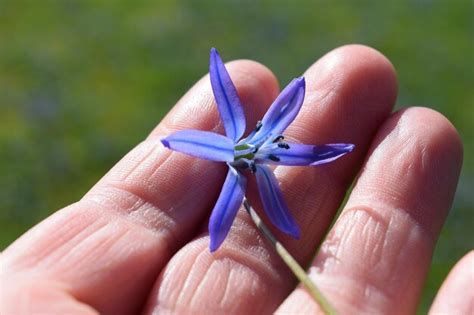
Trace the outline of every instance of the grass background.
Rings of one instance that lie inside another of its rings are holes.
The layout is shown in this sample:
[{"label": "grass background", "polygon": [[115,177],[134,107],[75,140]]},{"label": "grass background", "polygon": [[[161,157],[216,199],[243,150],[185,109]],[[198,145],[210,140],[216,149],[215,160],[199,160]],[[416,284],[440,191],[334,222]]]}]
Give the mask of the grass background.
[{"label": "grass background", "polygon": [[0,249],[4,248],[22,233],[57,209],[77,200],[122,156],[145,136],[185,91],[207,71],[209,47],[217,46],[226,59],[251,58],[266,64],[283,83],[300,74],[316,59],[335,47],[349,43],[362,43],[378,49],[392,61],[398,71],[399,91],[397,106],[422,105],[432,107],[447,116],[459,130],[465,144],[465,159],[460,183],[454,204],[436,249],[419,311],[425,314],[437,289],[455,262],[473,246],[474,170],[474,72],[473,66],[474,10],[472,1],[408,1],[377,2],[359,1],[352,4],[335,1],[264,1],[260,2],[218,1],[32,1],[0,1]]}]

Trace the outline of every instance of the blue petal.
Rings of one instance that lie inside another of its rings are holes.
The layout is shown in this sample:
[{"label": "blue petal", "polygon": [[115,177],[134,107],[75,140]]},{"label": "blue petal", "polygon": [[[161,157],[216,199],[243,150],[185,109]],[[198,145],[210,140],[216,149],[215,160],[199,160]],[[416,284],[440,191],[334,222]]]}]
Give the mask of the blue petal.
[{"label": "blue petal", "polygon": [[272,150],[272,154],[277,157],[280,161],[274,161],[269,159],[264,161],[267,164],[289,165],[296,166],[294,165],[304,166],[309,165],[314,166],[331,162],[352,151],[355,145],[351,144],[336,144],[314,145],[310,145],[287,143],[289,145],[289,149],[279,148]]},{"label": "blue petal", "polygon": [[261,165],[256,165],[257,169],[255,173],[260,196],[266,213],[272,223],[282,231],[298,239],[300,236],[300,231],[298,226],[292,217],[285,202],[277,180],[274,174],[267,166]]},{"label": "blue petal", "polygon": [[210,79],[212,88],[219,112],[224,125],[225,131],[227,136],[235,141],[235,142],[241,138],[245,130],[246,124],[242,106],[234,85],[216,49],[212,47],[210,54]]},{"label": "blue petal", "polygon": [[196,130],[184,130],[176,132],[161,140],[164,146],[170,149],[208,160],[230,162],[234,160],[234,142],[229,138],[212,132]]},{"label": "blue petal", "polygon": [[244,195],[246,183],[245,177],[239,174],[233,167],[229,166],[229,170],[220,195],[212,212],[209,223],[210,243],[210,251],[213,252],[218,249],[226,237],[233,222],[239,208],[242,203]]},{"label": "blue petal", "polygon": [[272,135],[278,135],[282,133],[295,118],[299,112],[304,100],[305,90],[305,81],[304,77],[298,77],[300,78],[293,79],[279,95],[270,107],[261,122],[262,124],[260,130],[250,139],[246,143],[257,144]]}]

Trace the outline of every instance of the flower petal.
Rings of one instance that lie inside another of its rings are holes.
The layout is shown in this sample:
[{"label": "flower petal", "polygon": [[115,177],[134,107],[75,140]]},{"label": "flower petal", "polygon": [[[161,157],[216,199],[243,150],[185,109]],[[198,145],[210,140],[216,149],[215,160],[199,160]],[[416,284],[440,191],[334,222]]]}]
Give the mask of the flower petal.
[{"label": "flower petal", "polygon": [[210,54],[210,79],[212,88],[219,112],[224,125],[225,131],[227,136],[235,141],[241,138],[245,130],[246,124],[242,106],[234,85],[227,71],[223,62],[215,48],[212,48]]},{"label": "flower petal", "polygon": [[234,219],[239,208],[242,203],[245,191],[246,182],[245,178],[236,171],[233,167],[229,166],[229,170],[220,195],[212,212],[209,223],[210,243],[210,251],[213,252],[218,249],[226,237],[234,220]]},{"label": "flower petal", "polygon": [[274,174],[267,166],[261,165],[256,165],[257,169],[255,173],[260,196],[266,213],[272,223],[282,231],[298,239],[300,236],[300,231],[298,226],[292,217],[285,202],[277,180]]},{"label": "flower petal", "polygon": [[170,149],[204,159],[216,161],[223,161],[230,162],[234,160],[234,142],[229,138],[212,132],[196,130],[184,130],[176,132],[161,140],[164,146]]},{"label": "flower petal", "polygon": [[261,122],[261,127],[247,143],[257,144],[267,139],[271,135],[278,135],[282,133],[295,118],[299,112],[304,100],[305,90],[305,80],[303,76],[298,78],[294,79],[289,83],[272,104],[267,112]]},{"label": "flower petal", "polygon": [[309,145],[290,143],[286,143],[289,145],[289,149],[279,148],[272,150],[272,154],[280,160],[278,161],[269,159],[265,159],[264,163],[269,164],[288,165],[297,166],[295,165],[304,166],[309,165],[314,166],[331,162],[352,151],[355,145],[351,144],[336,144],[314,145]]}]

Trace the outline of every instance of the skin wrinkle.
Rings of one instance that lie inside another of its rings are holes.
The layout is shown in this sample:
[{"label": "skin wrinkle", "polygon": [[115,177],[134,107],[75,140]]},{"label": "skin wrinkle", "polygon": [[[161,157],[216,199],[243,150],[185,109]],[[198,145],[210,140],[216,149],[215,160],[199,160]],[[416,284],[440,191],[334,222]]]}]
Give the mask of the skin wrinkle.
[{"label": "skin wrinkle", "polygon": [[[70,257],[74,258],[75,255],[81,256],[81,245],[88,242],[89,239],[93,239],[98,238],[97,235],[101,235],[102,232],[110,227],[109,223],[105,222],[101,222],[98,226],[96,225],[91,233],[83,233],[85,237],[74,237],[80,240],[72,246],[68,246],[67,251],[66,250],[57,257],[54,255],[49,255],[47,259],[44,260],[44,262],[48,262],[48,260],[60,263],[57,265],[63,265],[67,266],[68,260],[75,261]],[[94,249],[102,246],[102,243],[113,241],[105,238],[99,243],[95,245]],[[76,265],[81,263],[82,258],[81,260],[77,261]],[[73,263],[71,269],[75,269],[75,265]],[[71,240],[74,242],[74,239]],[[94,251],[91,252],[94,253]]]},{"label": "skin wrinkle", "polygon": [[[107,255],[107,251],[115,252],[115,254],[110,256],[127,256],[126,251],[132,252],[136,249],[144,246],[143,240],[151,236],[152,231],[141,232],[140,235],[144,237],[140,239],[136,239],[133,244],[127,244],[124,246],[125,241],[135,230],[131,227],[136,224],[114,213],[110,213],[110,216],[117,216],[116,220],[111,220],[107,217],[106,224],[89,235],[70,251],[64,259],[71,259],[70,263],[64,263],[65,266],[72,266],[75,260],[79,265],[85,261],[93,261],[99,259]],[[103,265],[106,270],[108,265],[109,267],[111,262],[106,261]],[[116,235],[116,234],[120,235],[116,238],[110,238],[110,235]],[[79,254],[80,258],[74,256],[74,254]],[[88,246],[90,242],[94,246]],[[93,249],[88,251],[83,249]],[[98,271],[102,272],[102,268]]]},{"label": "skin wrinkle", "polygon": [[[272,268],[267,267],[267,261],[261,259],[262,254],[266,256],[275,256],[275,254],[268,251],[268,249],[262,241],[257,245],[251,245],[247,247],[244,247],[240,245],[236,245],[228,246],[214,256],[214,259],[219,259],[219,257],[224,257],[230,259],[238,265],[245,265],[251,270],[267,279],[273,279],[275,280],[281,278],[281,276],[272,272]],[[277,264],[281,266],[281,263]]]},{"label": "skin wrinkle", "polygon": [[[229,305],[231,306],[230,312],[235,313],[239,312],[239,307],[238,303],[234,303],[236,298],[234,296],[235,290],[231,289],[232,284],[235,288],[239,288],[239,284],[242,280],[240,271],[239,273],[237,268],[231,268],[230,270],[228,279],[226,285],[226,289],[224,294],[221,300],[219,305],[222,307]],[[255,280],[255,277],[251,276],[249,280],[251,283],[249,291],[249,294],[253,296],[256,295],[258,284]],[[259,312],[258,306],[251,306],[255,311]],[[241,266],[244,268],[246,266]]]},{"label": "skin wrinkle", "polygon": [[[134,194],[126,190],[119,186],[117,188],[114,184],[110,184],[103,188],[90,193],[86,202],[92,202],[99,206],[104,207],[109,207],[112,209],[125,209],[125,212],[133,212],[137,210],[141,207],[148,203]],[[145,224],[149,222],[144,221]]]},{"label": "skin wrinkle", "polygon": [[[197,255],[194,259],[190,269],[192,271],[186,275],[185,281],[183,284],[178,297],[173,305],[173,311],[177,312],[181,311],[179,306],[184,305],[189,305],[186,300],[187,295],[189,295],[189,292],[196,292],[196,288],[202,280],[202,275],[201,271],[208,269],[210,265],[207,260],[203,257],[209,254],[205,252],[201,252],[201,253]],[[200,260],[206,263],[204,264],[199,264]],[[196,269],[195,266],[201,267]]]},{"label": "skin wrinkle", "polygon": [[[162,271],[159,277],[162,281],[162,285],[156,295],[156,300],[152,302],[158,306],[157,310],[158,309],[163,310],[167,310],[172,311],[175,306],[179,296],[181,292],[180,288],[183,286],[181,285],[174,284],[169,281],[165,281],[168,279],[168,275],[176,272],[180,273],[179,264],[168,264]],[[167,304],[160,304],[159,302],[165,293],[168,298],[168,301],[175,301],[169,308]]]},{"label": "skin wrinkle", "polygon": [[[231,290],[231,293],[237,290],[243,291],[248,295],[254,297],[258,295],[259,289],[262,285],[257,279],[258,279],[252,271],[249,272],[248,268],[244,265],[241,265],[242,271],[245,271],[248,275],[246,280],[248,284],[249,289],[243,288],[240,285],[241,276],[242,272],[237,272],[238,269],[232,269],[235,271],[230,274],[229,283],[234,285],[234,290]],[[240,312],[238,303],[234,303],[236,297],[232,297],[230,300],[228,299],[224,302],[227,302],[227,305],[231,305],[231,311],[234,313],[239,314]],[[247,313],[254,311],[258,313],[262,313],[262,305],[248,305]],[[262,290],[267,291],[270,289],[263,284],[263,288]],[[261,296],[262,303],[265,303],[266,299],[265,297]]]},{"label": "skin wrinkle", "polygon": [[[168,245],[178,242],[178,239],[174,230],[176,226],[176,222],[168,212],[159,210],[153,205],[142,198],[119,187],[115,187],[122,195],[129,194],[137,201],[124,213],[118,213],[114,210],[118,209],[111,207],[105,209],[109,211],[111,215],[119,215],[128,223],[140,229],[143,227],[156,237],[159,237],[167,241],[161,245],[163,245],[167,248],[164,251],[166,257],[169,257],[172,253],[172,248]],[[110,184],[110,188],[114,188],[114,186]]]},{"label": "skin wrinkle", "polygon": [[[187,163],[189,159],[185,157],[186,161],[181,160],[182,156],[177,154],[177,152],[174,152],[162,163],[157,166],[152,172],[145,180],[147,184],[145,187],[149,189],[150,193],[156,193],[156,190],[160,191],[164,189],[172,189],[167,187],[164,180],[160,181],[160,185],[156,184],[156,179],[163,178],[166,173],[167,169],[175,167],[180,167],[180,163],[176,163],[177,161],[182,162],[182,166],[188,166],[196,161],[189,161],[192,163]],[[161,197],[167,197],[172,192],[164,190]],[[171,156],[175,156],[175,159],[171,159]],[[201,170],[202,174],[205,170]],[[168,204],[172,204],[172,202],[168,202]],[[170,207],[168,205],[165,209]],[[142,176],[139,177],[139,181]],[[174,199],[173,202],[177,202]],[[161,208],[158,205],[157,208]],[[210,164],[209,162],[205,164]]]},{"label": "skin wrinkle", "polygon": [[[158,155],[158,151],[160,151],[156,145],[152,141],[146,140],[144,141],[138,145],[138,151],[142,150],[141,149],[145,150],[145,154],[142,153],[144,152],[137,152],[140,157],[136,162],[135,165],[126,172],[122,174],[121,178],[118,180],[122,181],[126,181],[130,178],[128,177],[135,172],[137,168],[145,164],[144,162],[149,159],[151,158],[152,154]],[[170,155],[169,154],[167,158],[169,158]]]},{"label": "skin wrinkle", "polygon": [[93,226],[89,226],[85,228],[73,237],[65,242],[57,245],[57,247],[50,247],[49,250],[44,253],[40,253],[37,258],[33,261],[26,260],[22,257],[18,257],[22,264],[15,264],[15,271],[23,270],[27,269],[32,268],[38,269],[45,272],[49,272],[51,267],[57,262],[64,260],[64,257],[68,255],[71,248],[81,242],[84,237],[84,235],[88,235],[90,233],[94,233],[96,229],[101,229],[107,224],[103,223],[97,226],[97,224]]},{"label": "skin wrinkle", "polygon": [[[168,154],[164,153],[165,156],[164,161],[161,157],[160,154],[155,155],[162,161],[159,162],[161,163],[154,163],[144,164],[149,170],[150,166],[154,166],[152,171],[150,175],[149,175],[147,179],[151,178],[155,178],[155,175],[158,173],[169,164],[172,164],[172,162],[177,163],[171,158],[175,155],[173,154]],[[136,179],[140,180],[144,176],[141,176],[139,172],[136,173],[130,173],[129,179],[132,181],[136,178]],[[158,152],[156,153],[163,153],[163,145],[159,144],[153,151]],[[118,181],[119,182],[127,182],[125,177],[125,179]],[[134,176],[135,178],[131,178],[133,174]]]},{"label": "skin wrinkle", "polygon": [[[128,236],[130,232],[126,228],[111,224],[107,224],[102,227],[82,240],[79,246],[75,246],[70,252],[58,262],[64,266],[68,266],[66,270],[57,269],[57,274],[67,273],[70,269],[73,270],[78,269],[84,262],[93,261],[97,259],[99,260],[109,252],[115,252],[117,247],[123,253],[122,243],[122,239]],[[91,269],[91,272],[86,275],[90,279],[96,278],[99,280],[103,276],[104,270],[110,266],[110,263],[106,263],[103,268],[95,269]],[[119,237],[115,239],[110,238],[109,235],[113,234],[111,230],[120,230],[121,232]],[[84,248],[88,248],[89,243],[95,243],[91,250],[85,251]],[[121,246],[113,246],[119,244]]]},{"label": "skin wrinkle", "polygon": [[167,151],[158,139],[148,139],[143,141],[136,146],[128,153],[103,177],[92,188],[82,199],[87,198],[87,195],[102,185],[105,180],[112,180],[121,181],[130,180],[130,177],[137,174],[139,170],[158,164],[169,158],[168,152]]},{"label": "skin wrinkle", "polygon": [[[229,246],[224,247],[212,257],[207,251],[207,238],[203,239],[199,239],[195,241],[198,244],[193,245],[194,251],[200,251],[197,255],[193,267],[188,269],[190,272],[188,277],[194,277],[193,274],[196,270],[204,270],[208,268],[209,260],[215,259],[215,261],[220,261],[221,259],[225,259],[231,267],[229,269],[236,269],[243,270],[244,274],[241,274],[241,278],[248,273],[255,274],[250,278],[255,278],[255,282],[257,278],[274,279],[266,282],[270,282],[281,283],[279,279],[283,275],[276,273],[271,273],[264,262],[259,257],[251,258],[255,255],[261,255],[262,249],[268,256],[268,249],[260,245],[253,247]],[[196,289],[183,286],[181,289],[181,294],[197,294]],[[252,287],[251,283],[239,281],[240,285],[238,286],[245,292]],[[186,306],[190,304],[186,303],[182,303],[183,296],[175,300],[175,305],[179,305]],[[235,304],[233,299],[224,309],[228,312]],[[172,310],[176,312],[185,311],[178,307]],[[205,257],[204,261],[200,261],[198,257]],[[185,255],[188,257],[193,256],[189,252]],[[243,255],[242,256],[242,251],[247,254]],[[160,303],[158,303],[158,307],[161,308]],[[164,299],[169,301],[174,299]],[[243,265],[245,269],[241,269]],[[260,285],[261,281],[257,283]],[[250,255],[249,253],[254,253]]]},{"label": "skin wrinkle", "polygon": [[[206,294],[206,288],[208,284],[206,280],[207,280],[209,275],[213,269],[214,268],[216,267],[217,261],[212,261],[208,268],[205,271],[200,281],[198,281],[198,284],[194,291],[195,292],[188,303],[189,304],[191,309],[199,309],[200,305],[199,300],[201,296]],[[214,295],[213,299],[215,299],[218,294],[220,293],[218,289],[219,288],[212,288],[215,290],[211,290],[209,287],[209,291],[214,293]],[[215,279],[218,284],[222,280],[218,277]],[[212,305],[207,305],[206,308],[212,307]],[[180,301],[183,305],[185,301]]]},{"label": "skin wrinkle", "polygon": [[[236,294],[239,295],[244,294],[253,295],[255,291],[254,287],[259,285],[253,280],[259,276],[246,266],[241,264],[235,264],[235,261],[226,258],[213,261],[208,271],[200,283],[200,285],[193,296],[192,301],[202,301],[202,296],[205,296],[210,291],[214,292],[212,300],[219,301],[210,309],[216,312],[223,309],[226,309],[228,314],[235,313],[239,314],[238,310],[239,306],[235,302],[235,298],[231,299],[224,299],[224,295],[221,287],[223,283],[221,275],[232,281],[227,281],[226,286],[233,287],[230,291],[231,296]],[[219,268],[212,272],[213,266],[223,266],[223,270],[228,270],[228,272],[219,272]],[[210,306],[207,304],[205,309],[209,309]],[[247,285],[242,285],[242,283],[247,283]],[[196,310],[201,308],[192,308]],[[235,284],[239,282],[239,286]],[[251,308],[255,310],[255,306]],[[217,280],[215,275],[218,275]]]},{"label": "skin wrinkle", "polygon": [[[177,300],[177,305],[189,305],[191,310],[196,304],[192,303],[196,301],[195,297],[199,292],[199,288],[204,284],[204,280],[210,269],[215,262],[211,261],[208,265],[206,257],[202,257],[208,253],[200,253],[196,258],[192,266],[196,266],[199,261],[206,261],[206,268],[202,268],[204,266],[200,266],[201,268],[191,268],[192,272],[188,274],[180,294]],[[186,293],[191,291],[195,293],[189,298]],[[204,273],[198,272],[202,270],[203,269]],[[174,309],[179,312],[178,308]]]},{"label": "skin wrinkle", "polygon": [[224,308],[225,305],[227,305],[231,304],[229,298],[230,297],[231,297],[233,292],[231,292],[231,283],[233,283],[229,280],[233,279],[233,275],[237,272],[232,268],[231,268],[229,273],[224,273],[224,279],[221,279],[222,283],[225,283],[225,288],[219,303],[219,308]]},{"label": "skin wrinkle", "polygon": [[170,244],[177,244],[179,239],[174,229],[177,224],[175,219],[169,214],[173,209],[172,207],[165,210],[158,208],[158,206],[150,202],[146,201],[146,197],[138,195],[138,192],[135,192],[131,189],[122,187],[117,183],[109,183],[109,187],[122,191],[122,194],[129,194],[137,201],[130,207],[122,210],[125,212],[118,212],[115,210],[119,209],[112,206],[104,207],[104,209],[108,210],[112,215],[115,214],[121,215],[125,220],[129,220],[140,228],[144,227],[156,236],[158,236],[164,240],[162,244],[164,251],[164,257],[170,257],[174,251]]},{"label": "skin wrinkle", "polygon": [[[212,261],[209,267],[206,271],[194,293],[189,304],[192,309],[200,309],[202,305],[202,296],[206,296],[209,292],[213,292],[213,300],[219,302],[212,306],[216,311],[225,305],[224,297],[230,284],[228,281],[233,273],[239,273],[240,268],[233,266],[233,262],[225,258]],[[222,269],[229,270],[229,272],[218,272]],[[224,283],[225,285],[225,290],[221,290]],[[209,308],[209,304],[204,307]]]},{"label": "skin wrinkle", "polygon": [[337,87],[328,81],[327,83],[323,84],[320,81],[318,86],[311,84],[307,84],[306,88],[305,99],[305,104],[319,104],[312,106],[305,106],[307,110],[319,110],[330,104],[332,99],[337,95]]},{"label": "skin wrinkle", "polygon": [[[98,206],[103,207],[109,211],[111,215],[117,214],[116,209],[127,209],[124,218],[127,218],[139,228],[144,227],[154,234],[159,235],[165,239],[172,239],[166,243],[167,247],[164,251],[168,256],[172,254],[172,249],[168,247],[168,243],[173,243],[177,242],[176,236],[173,232],[173,228],[175,225],[174,220],[166,213],[162,211],[156,211],[156,207],[127,190],[124,190],[120,187],[114,187],[114,185],[108,185],[105,192],[104,189],[99,190],[104,194],[98,197],[94,194],[90,195],[89,202],[96,203]],[[108,204],[110,198],[110,202],[118,199],[122,205],[121,207],[114,204]],[[107,198],[107,202],[104,204],[103,200]],[[98,191],[97,195],[101,195]],[[130,204],[127,206],[123,204]]]},{"label": "skin wrinkle", "polygon": [[[60,224],[60,229],[49,231],[54,235],[58,235],[61,237],[51,237],[55,242],[48,244],[48,247],[39,249],[33,248],[33,252],[29,252],[27,257],[23,255],[15,256],[9,256],[7,260],[3,260],[2,269],[18,272],[19,271],[42,266],[42,270],[48,270],[51,263],[55,263],[59,257],[64,256],[69,249],[74,247],[82,240],[84,235],[86,235],[92,231],[101,228],[108,223],[98,220],[89,220],[91,224],[83,225],[71,224],[71,222],[76,221],[88,220],[88,213],[79,213],[77,212],[73,214],[77,216],[72,218],[75,220],[65,220],[65,224]],[[76,207],[77,203],[68,207],[69,212]],[[63,220],[65,219],[57,214],[58,219]],[[74,227],[81,227],[78,229],[74,229]],[[67,234],[62,235],[63,231]]]},{"label": "skin wrinkle", "polygon": [[[176,301],[173,307],[172,307],[158,303],[159,308],[163,307],[176,311],[179,309],[183,311],[182,306],[177,308],[177,305],[188,305],[189,308],[195,310],[200,309],[198,304],[194,303],[200,300],[201,291],[208,286],[218,285],[219,287],[223,283],[222,278],[215,282],[215,274],[229,274],[226,272],[219,272],[219,269],[223,268],[226,270],[239,270],[240,280],[249,278],[240,273],[246,274],[252,269],[240,263],[236,263],[234,259],[224,256],[215,260],[208,260],[211,258],[209,253],[205,252],[200,252],[196,257],[191,268],[188,269],[192,271],[186,274],[186,280],[179,290],[181,295],[176,299],[170,299],[163,296],[161,298],[167,301]],[[213,299],[220,302],[214,306],[217,307],[218,304],[225,303],[223,292],[218,298],[213,294]],[[213,306],[206,305],[208,311],[212,310]],[[210,269],[218,268],[215,272],[210,273]],[[203,275],[201,271],[205,270],[207,275]],[[185,301],[189,301],[189,295],[191,295],[191,303]],[[216,289],[209,289],[217,294]],[[205,245],[202,241],[199,245]],[[210,278],[207,277],[208,274]]]},{"label": "skin wrinkle", "polygon": [[[355,270],[359,270],[359,273],[347,275],[353,285],[352,289],[348,288],[343,290],[352,293],[345,293],[340,291],[340,282],[335,286],[324,287],[340,297],[347,297],[351,296],[350,303],[354,310],[367,310],[364,306],[373,304],[371,299],[374,295],[384,300],[380,305],[390,305],[390,301],[400,300],[397,296],[398,289],[387,290],[386,286],[380,286],[379,283],[389,283],[400,282],[399,275],[399,268],[405,264],[403,260],[409,257],[413,242],[422,243],[425,239],[420,231],[418,224],[405,213],[395,209],[386,214],[382,215],[372,208],[362,205],[349,208],[340,218],[339,227],[330,234],[321,249],[320,255],[315,266],[318,276],[316,281],[321,281],[321,277],[325,277],[328,283],[332,277],[340,275],[339,269],[345,270],[341,264],[352,264],[344,258],[350,248],[355,251],[357,247],[354,242],[362,244],[362,250],[360,255],[364,258],[363,262],[364,266],[356,266]],[[408,233],[398,234],[399,224],[393,222],[394,220],[398,222],[404,222],[404,228]],[[391,266],[384,266],[388,259]],[[399,247],[393,247],[393,243],[399,244]],[[398,239],[394,242],[394,232]],[[387,308],[384,312],[391,312]],[[361,277],[365,281],[359,281]],[[362,229],[358,227],[362,225]]]}]

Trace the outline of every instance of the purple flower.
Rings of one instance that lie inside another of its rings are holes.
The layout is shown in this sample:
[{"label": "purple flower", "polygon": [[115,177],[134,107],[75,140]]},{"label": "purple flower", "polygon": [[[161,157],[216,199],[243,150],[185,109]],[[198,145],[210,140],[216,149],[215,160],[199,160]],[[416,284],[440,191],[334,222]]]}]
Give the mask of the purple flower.
[{"label": "purple flower", "polygon": [[300,237],[300,229],[290,214],[275,176],[267,164],[286,165],[318,165],[330,162],[353,150],[354,144],[307,145],[285,142],[282,133],[296,117],[303,103],[305,91],[305,79],[301,77],[292,80],[275,100],[263,118],[246,138],[242,138],[246,125],[243,108],[233,83],[216,49],[212,48],[210,54],[210,80],[220,115],[224,125],[226,136],[207,131],[191,130],[178,131],[161,140],[167,148],[204,159],[225,162],[229,168],[222,190],[210,217],[209,227],[211,252],[217,250],[227,235],[245,194],[246,182],[243,172],[247,170],[255,174],[260,196],[265,211],[271,222],[283,232],[296,238]]}]

